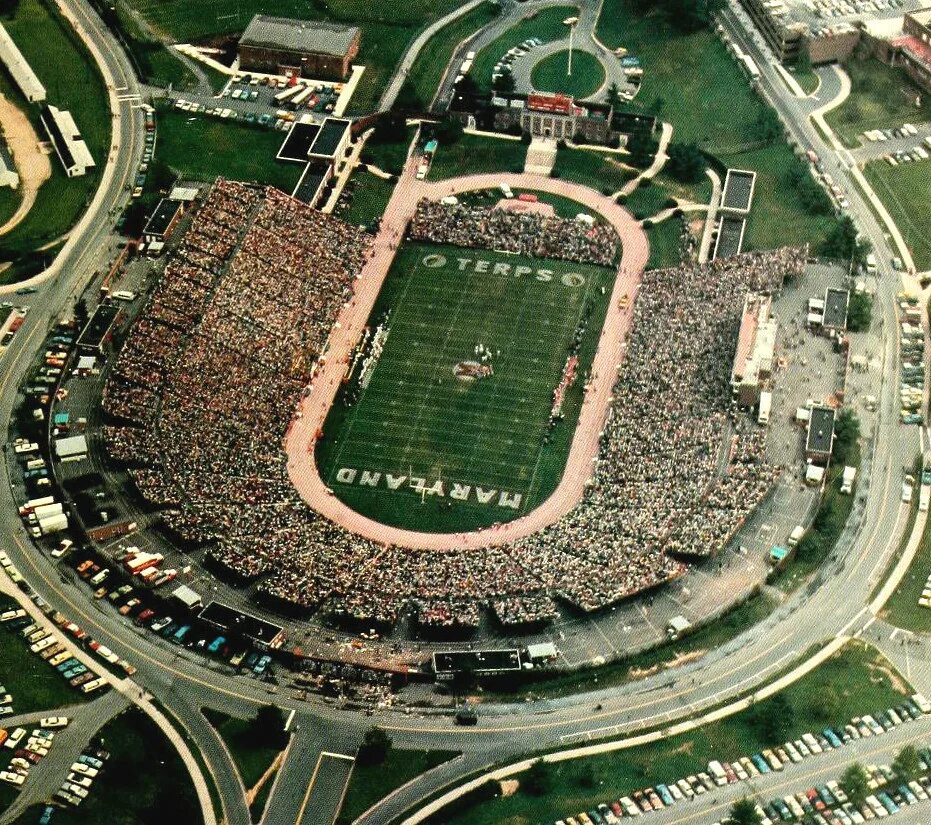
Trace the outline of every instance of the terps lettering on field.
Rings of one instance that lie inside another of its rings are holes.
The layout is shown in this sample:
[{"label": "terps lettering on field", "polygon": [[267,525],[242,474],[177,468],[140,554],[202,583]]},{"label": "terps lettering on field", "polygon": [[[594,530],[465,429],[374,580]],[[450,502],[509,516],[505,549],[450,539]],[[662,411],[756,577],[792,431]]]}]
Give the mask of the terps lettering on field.
[{"label": "terps lettering on field", "polygon": [[[458,257],[452,260],[441,254],[434,253],[424,256],[421,262],[426,268],[437,269],[446,268],[461,272],[511,277],[532,277],[541,282],[551,282],[557,274],[553,270],[479,258],[478,259]],[[579,273],[569,272],[559,276],[559,282],[568,287],[576,288],[585,285],[585,277]]]},{"label": "terps lettering on field", "polygon": [[336,474],[336,481],[341,484],[387,489],[396,491],[403,488],[409,488],[419,495],[446,498],[457,501],[519,509],[523,494],[440,480],[428,482],[425,478],[349,468],[340,468]]}]

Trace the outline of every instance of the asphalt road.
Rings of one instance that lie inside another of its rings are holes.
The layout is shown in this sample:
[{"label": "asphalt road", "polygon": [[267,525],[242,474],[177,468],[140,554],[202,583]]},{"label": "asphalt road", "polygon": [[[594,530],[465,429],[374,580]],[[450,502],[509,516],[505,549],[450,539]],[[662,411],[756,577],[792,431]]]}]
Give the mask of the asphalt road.
[{"label": "asphalt road", "polygon": [[[191,719],[198,706],[210,704],[239,715],[253,714],[256,705],[270,701],[296,709],[295,721],[301,732],[274,793],[268,822],[296,822],[310,776],[309,756],[319,754],[321,741],[331,750],[350,753],[372,722],[389,728],[397,746],[461,748],[467,755],[447,770],[432,773],[365,818],[366,823],[388,822],[392,810],[399,810],[445,782],[472,769],[537,748],[623,732],[687,716],[761,682],[810,648],[837,634],[858,632],[871,618],[865,602],[907,516],[898,499],[901,476],[919,449],[917,429],[898,426],[895,371],[895,321],[891,300],[900,285],[888,268],[891,253],[882,231],[851,182],[846,168],[829,150],[807,120],[806,104],[790,96],[777,74],[761,60],[761,87],[802,147],[814,147],[836,181],[845,186],[857,224],[874,244],[882,273],[876,307],[885,335],[884,375],[874,453],[866,450],[856,508],[835,552],[809,586],[787,598],[769,619],[692,664],[617,688],[557,700],[483,705],[477,728],[456,728],[446,713],[384,711],[372,719],[318,699],[304,703],[252,679],[233,676],[184,655],[172,658],[113,611],[90,604],[86,591],[78,589],[30,545],[16,515],[12,491],[0,488],[0,519],[8,551],[37,592],[139,668],[137,680],[178,714],[199,743],[204,737]],[[17,399],[17,386],[52,318],[65,308],[107,256],[114,209],[101,212],[66,255],[58,272],[37,295],[25,324],[7,352],[0,392],[0,420],[8,421]],[[118,172],[104,194],[108,205],[121,205],[141,151],[142,117],[128,98],[120,102]],[[136,87],[125,61],[81,2],[69,4],[83,18],[124,94],[131,97]],[[205,747],[205,754],[224,797],[239,794],[222,759]],[[758,53],[742,36],[738,25],[728,11],[723,16],[726,27],[752,56]],[[181,694],[185,702],[171,702]]]}]

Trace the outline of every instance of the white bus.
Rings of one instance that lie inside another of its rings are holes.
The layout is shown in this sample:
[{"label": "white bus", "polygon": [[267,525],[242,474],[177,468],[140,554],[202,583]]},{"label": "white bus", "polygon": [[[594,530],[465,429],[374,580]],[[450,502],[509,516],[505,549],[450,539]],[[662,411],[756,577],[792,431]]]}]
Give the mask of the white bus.
[{"label": "white bus", "polygon": [[128,290],[119,290],[112,293],[112,298],[122,301],[126,302],[130,302],[134,300],[136,296],[136,293]]},{"label": "white bus", "polygon": [[299,92],[303,88],[304,88],[302,84],[295,84],[295,85],[288,87],[274,96],[274,100],[278,105],[288,100]]},{"label": "white bus", "polygon": [[741,59],[748,73],[752,79],[756,79],[760,77],[760,71],[757,65],[750,55],[746,54],[741,54]]},{"label": "white bus", "polygon": [[757,419],[759,424],[764,425],[768,423],[770,417],[772,402],[772,393],[767,391],[762,391],[760,394],[758,417]]}]

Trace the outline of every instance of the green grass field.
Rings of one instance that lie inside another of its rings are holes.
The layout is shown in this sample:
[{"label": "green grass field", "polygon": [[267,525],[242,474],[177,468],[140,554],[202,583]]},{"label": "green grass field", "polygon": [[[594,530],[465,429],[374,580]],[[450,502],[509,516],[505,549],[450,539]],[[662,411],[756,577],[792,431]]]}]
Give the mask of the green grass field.
[{"label": "green grass field", "polygon": [[350,105],[350,114],[371,111],[404,51],[420,30],[460,5],[459,0],[424,0],[415,4],[395,3],[372,3],[367,0],[340,0],[339,4],[320,0],[247,0],[233,4],[220,0],[198,0],[197,4],[186,0],[129,0],[129,4],[141,13],[161,35],[177,42],[194,41],[217,35],[242,32],[254,14],[262,13],[307,20],[323,20],[358,25],[361,31],[361,46],[356,62],[367,67]]},{"label": "green grass field", "polygon": [[662,185],[646,181],[647,185],[640,185],[628,196],[625,205],[638,220],[648,218],[667,208],[667,202],[671,196],[667,190]]},{"label": "green grass field", "polygon": [[394,174],[400,174],[407,156],[407,152],[413,137],[414,129],[410,128],[406,130],[404,139],[396,141],[379,140],[374,134],[367,140],[362,153],[362,162],[371,163],[383,171]]},{"label": "green grass field", "polygon": [[891,129],[909,121],[920,123],[931,120],[931,104],[924,95],[921,106],[915,107],[915,99],[919,93],[904,71],[887,65],[875,59],[850,60],[844,67],[851,79],[851,94],[843,104],[825,115],[825,119],[845,145],[854,147],[860,144],[860,137],[864,131],[875,129]]},{"label": "green grass field", "polygon": [[578,183],[606,194],[612,194],[620,189],[635,176],[635,172],[622,165],[627,157],[622,154],[583,149],[575,149],[564,147],[558,147],[554,169],[560,178]]},{"label": "green grass field", "polygon": [[365,170],[361,169],[354,172],[349,184],[352,190],[348,208],[341,210],[337,210],[334,214],[351,224],[368,226],[372,221],[382,216],[393,191],[395,184],[390,181],[372,174]]},{"label": "green grass field", "polygon": [[433,751],[399,749],[391,748],[383,764],[367,765],[357,763],[353,770],[344,803],[336,825],[348,825],[376,802],[420,774],[457,756],[458,752],[437,750]]},{"label": "green grass field", "polygon": [[156,145],[156,160],[165,163],[180,176],[201,180],[211,180],[220,175],[242,181],[270,184],[290,193],[296,184],[304,168],[299,164],[276,161],[275,156],[284,138],[284,133],[247,124],[191,115],[172,109],[161,109],[158,114],[158,139]]},{"label": "green grass field", "polygon": [[[105,89],[95,66],[77,36],[52,5],[40,0],[22,0],[12,18],[4,18],[4,25],[47,90],[49,99],[61,108],[70,110],[98,166],[104,163],[109,149],[111,121]],[[23,222],[0,241],[1,256],[6,260],[25,255],[68,231],[88,206],[99,180],[99,172],[70,180],[64,173],[57,159],[52,156],[52,177],[40,189],[34,206]],[[0,89],[28,114],[38,134],[45,136],[38,121],[38,109],[28,104],[11,85],[4,74],[0,79]]]},{"label": "green grass field", "polygon": [[931,633],[931,610],[917,604],[931,571],[931,526],[926,526],[921,543],[915,556],[905,575],[887,603],[881,615],[884,620],[898,627],[924,634]]},{"label": "green grass field", "polygon": [[280,751],[276,748],[255,744],[250,721],[236,718],[210,708],[203,708],[202,713],[218,733],[226,745],[239,772],[244,785],[247,790],[251,789],[266,772]]},{"label": "green grass field", "polygon": [[931,216],[928,209],[928,197],[931,190],[931,161],[914,162],[892,167],[884,161],[874,161],[865,167],[864,174],[892,217],[911,251],[918,271],[931,270]]},{"label": "green grass field", "polygon": [[555,53],[539,61],[534,67],[531,74],[531,82],[534,88],[541,91],[563,93],[568,94],[579,100],[593,96],[601,87],[605,80],[605,71],[599,59],[588,52],[577,50],[573,52],[572,74],[568,76],[568,50]]},{"label": "green grass field", "polygon": [[477,54],[472,69],[472,76],[480,87],[490,87],[493,67],[510,49],[519,45],[529,38],[535,37],[546,43],[568,37],[568,29],[562,21],[577,14],[579,8],[570,4],[537,10],[528,9],[524,19],[490,43]]},{"label": "green grass field", "polygon": [[427,178],[434,180],[482,172],[523,172],[527,149],[520,141],[462,134],[453,145],[445,144],[439,147]]},{"label": "green grass field", "polygon": [[[388,315],[389,337],[369,383],[352,407],[338,401],[331,410],[317,454],[323,477],[340,498],[358,511],[389,524],[434,531],[469,529],[517,517],[533,508],[550,493],[561,476],[582,397],[584,376],[593,356],[606,308],[606,301],[615,276],[613,270],[558,261],[540,261],[486,251],[410,243],[401,249],[372,314],[372,326]],[[423,495],[406,483],[392,491],[384,475],[378,488],[339,482],[340,467],[425,478],[428,486],[442,479],[448,492],[453,482],[473,486],[467,501]],[[565,420],[557,424],[544,444],[552,402],[576,330],[587,316],[576,379],[564,402]],[[459,258],[552,270],[551,280],[543,282],[534,275],[483,274],[459,270]],[[476,360],[475,347],[481,343],[494,352],[493,375],[471,382],[454,377],[457,363]],[[521,495],[518,508],[477,502],[476,486]],[[442,255],[446,264],[430,267],[426,263],[439,262]]]},{"label": "green grass field", "polygon": [[[450,825],[529,825],[553,821],[591,808],[593,803],[616,799],[639,788],[677,779],[704,769],[710,759],[729,761],[775,743],[765,742],[763,720],[769,709],[777,710],[771,698],[747,711],[665,741],[590,758],[567,761],[554,766],[548,792],[536,797],[522,792],[488,802],[443,821]],[[876,711],[901,702],[907,686],[886,659],[858,643],[851,643],[840,653],[781,693],[791,709],[791,719],[787,720],[785,739],[844,721],[855,715]]]},{"label": "green grass field", "polygon": [[680,261],[680,240],[682,232],[682,221],[677,218],[672,218],[654,225],[646,230],[650,248],[650,253],[647,266],[650,269],[655,269],[671,267],[677,265]]}]

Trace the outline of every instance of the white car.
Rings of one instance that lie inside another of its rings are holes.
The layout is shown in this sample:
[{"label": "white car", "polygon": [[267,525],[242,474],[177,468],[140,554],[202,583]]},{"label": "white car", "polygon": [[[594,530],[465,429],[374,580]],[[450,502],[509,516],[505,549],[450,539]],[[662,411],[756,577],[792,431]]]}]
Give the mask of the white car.
[{"label": "white car", "polygon": [[70,783],[66,783],[61,787],[68,792],[81,799],[87,798],[89,792],[86,788]]},{"label": "white car", "polygon": [[97,776],[98,772],[98,769],[80,762],[76,762],[71,765],[70,770],[72,773],[87,776],[92,778]]},{"label": "white car", "polygon": [[84,788],[89,788],[93,784],[93,780],[90,776],[81,775],[73,773],[69,773],[68,777],[68,781],[74,785]]},{"label": "white car", "polygon": [[11,771],[0,771],[0,780],[7,782],[14,785],[22,785],[25,780],[25,776]]},{"label": "white car", "polygon": [[52,729],[65,728],[69,723],[69,717],[56,716],[54,717],[46,717],[41,719],[39,724],[41,728]]}]

